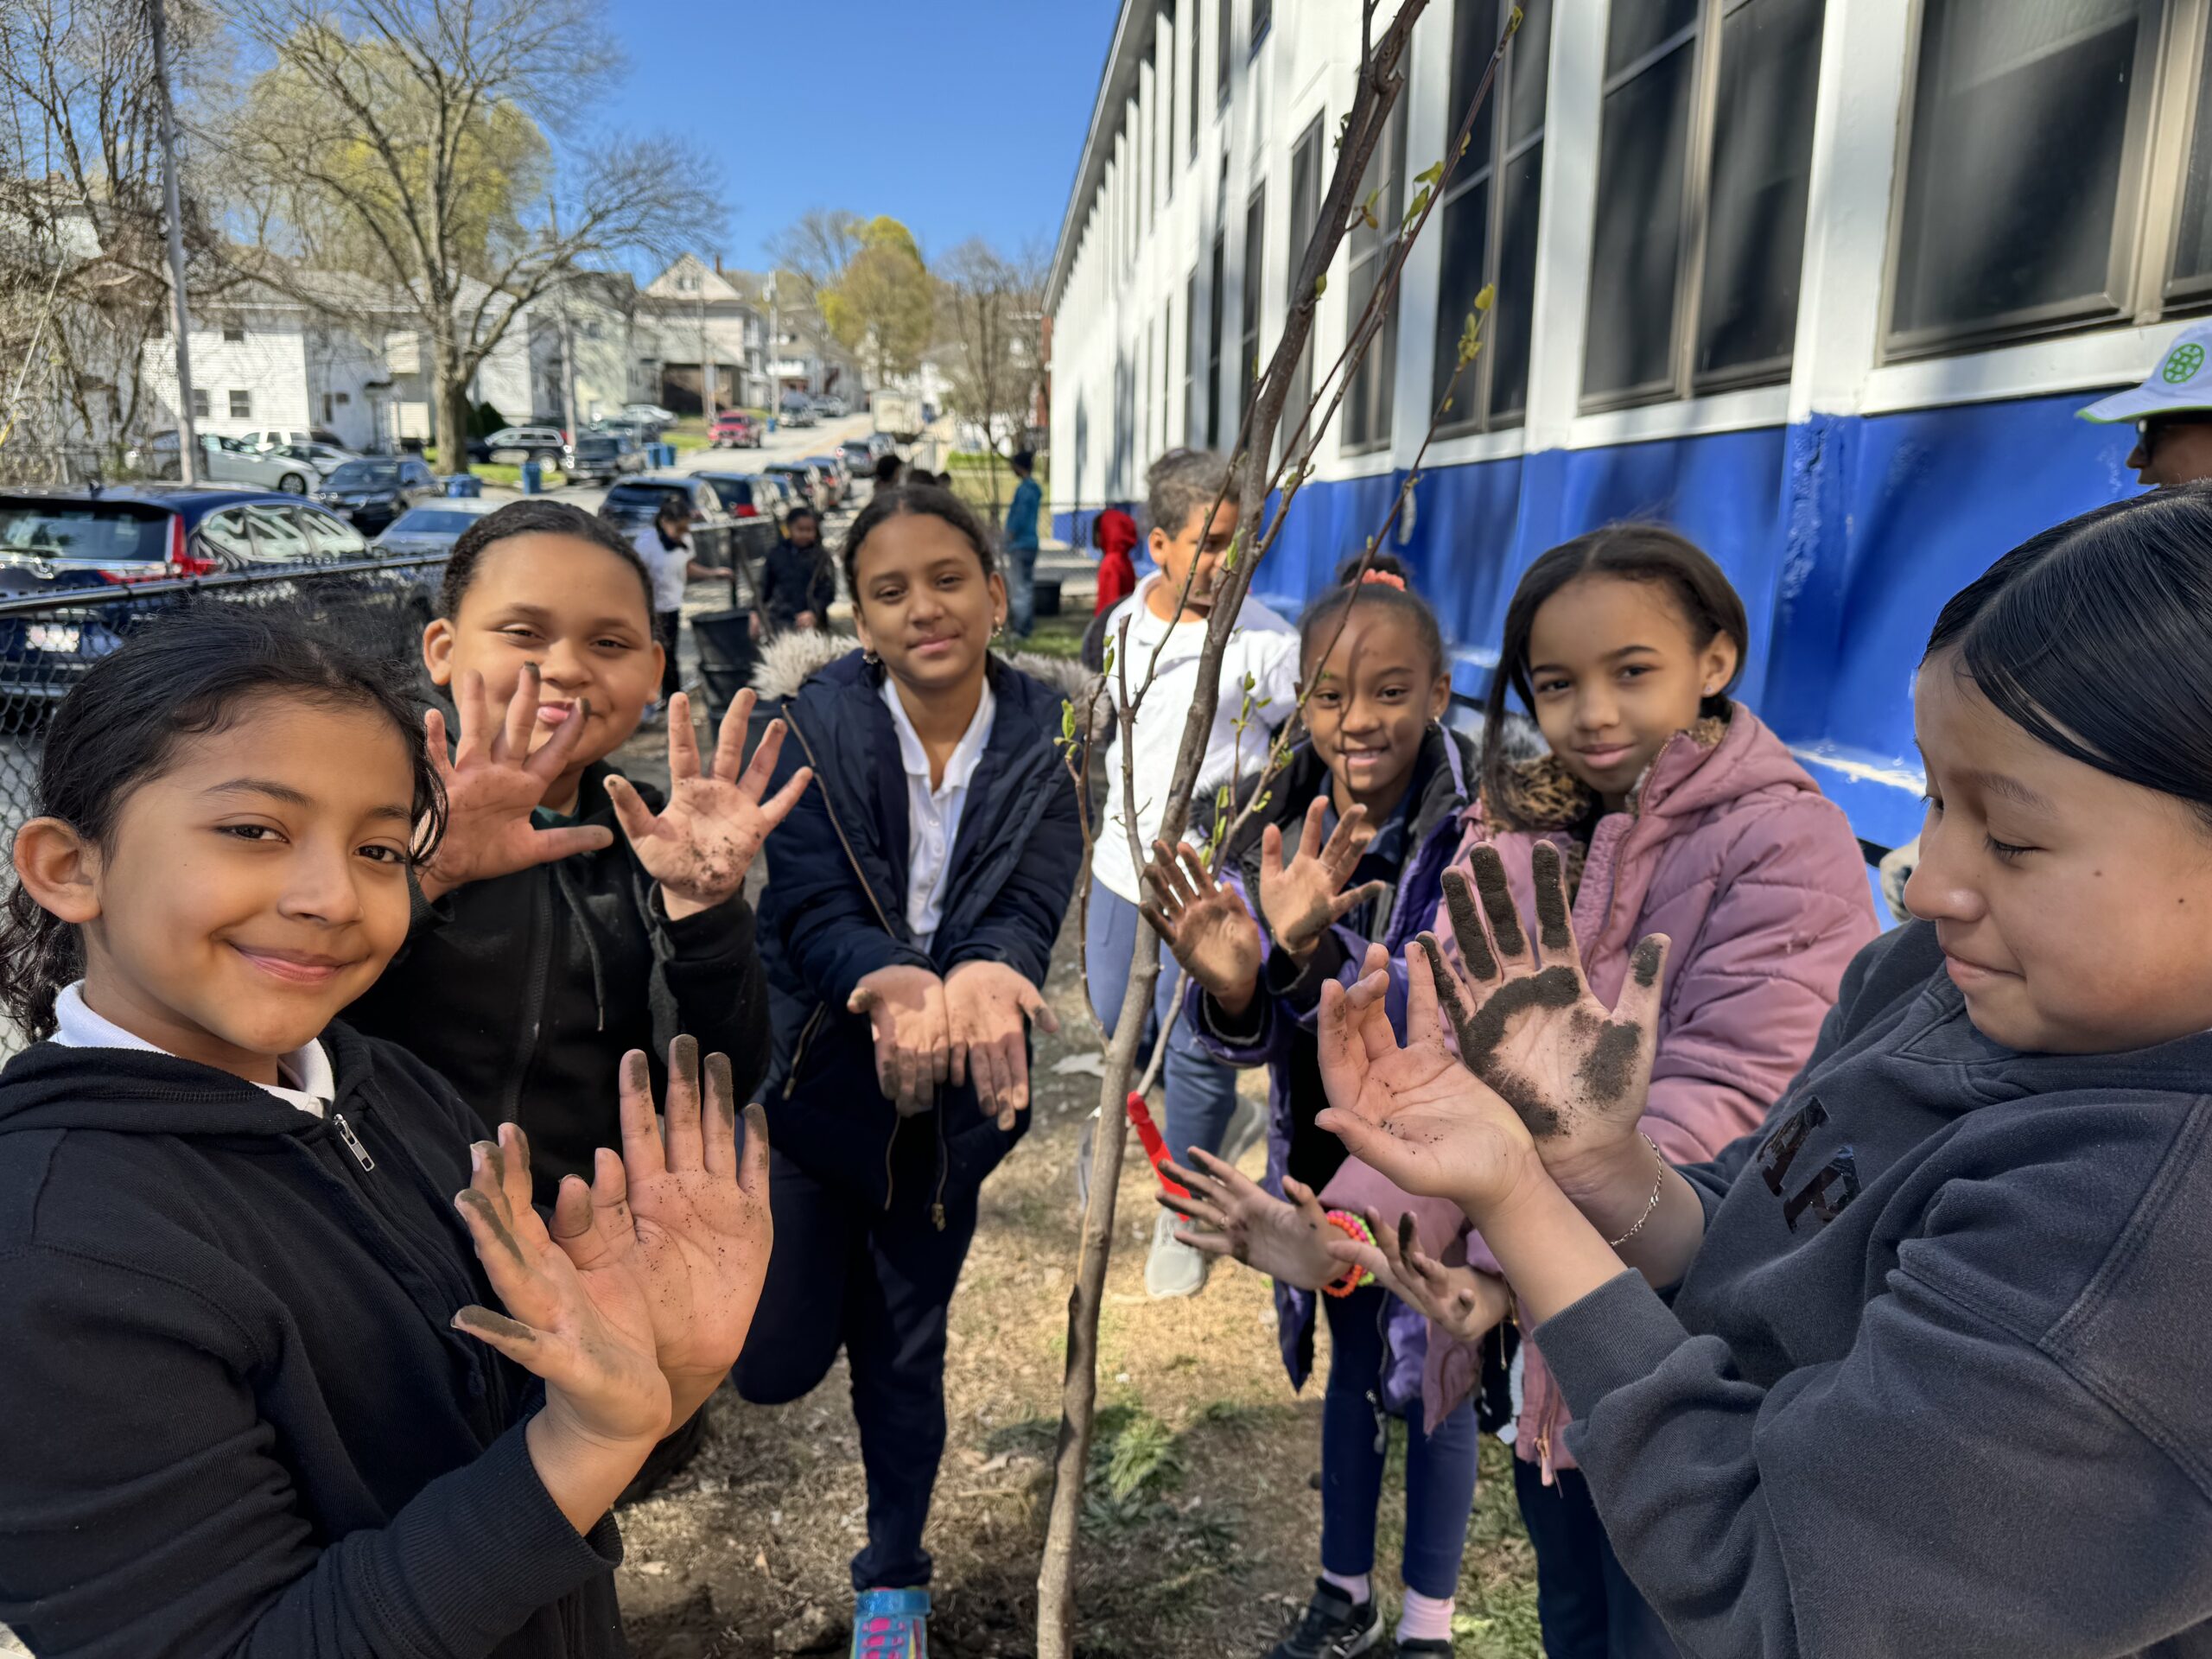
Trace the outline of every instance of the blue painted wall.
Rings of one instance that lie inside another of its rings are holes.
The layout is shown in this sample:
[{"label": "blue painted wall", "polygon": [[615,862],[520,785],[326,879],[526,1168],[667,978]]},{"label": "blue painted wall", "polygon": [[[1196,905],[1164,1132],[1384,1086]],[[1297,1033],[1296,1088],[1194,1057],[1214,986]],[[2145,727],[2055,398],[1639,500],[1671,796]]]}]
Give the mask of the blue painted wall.
[{"label": "blue painted wall", "polygon": [[[1411,527],[1390,542],[1437,611],[1456,653],[1455,689],[1473,698],[1486,692],[1506,605],[1519,575],[1543,550],[1584,531],[1627,518],[1666,522],[1713,556],[1742,594],[1753,628],[1740,694],[1800,753],[1865,837],[1887,846],[1910,837],[1920,822],[1910,709],[1912,674],[1941,604],[2011,547],[2050,524],[2137,489],[2123,463],[2133,429],[2088,426],[2074,418],[2086,395],[2068,396],[1938,408],[1872,417],[1816,417],[1802,425],[1529,455],[1428,471],[1420,480]],[[1383,521],[1403,474],[1308,483],[1256,582],[1264,600],[1292,614]],[[1055,534],[1087,546],[1090,513],[1055,515]]]}]

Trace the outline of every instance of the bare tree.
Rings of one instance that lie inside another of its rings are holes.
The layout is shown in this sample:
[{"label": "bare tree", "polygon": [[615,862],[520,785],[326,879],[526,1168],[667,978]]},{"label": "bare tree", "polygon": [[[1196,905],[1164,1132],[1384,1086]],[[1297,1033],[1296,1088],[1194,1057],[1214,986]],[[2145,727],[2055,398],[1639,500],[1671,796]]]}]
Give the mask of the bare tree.
[{"label": "bare tree", "polygon": [[[283,289],[299,263],[361,273],[403,296],[428,346],[447,465],[465,468],[470,380],[531,302],[580,271],[639,251],[667,258],[721,219],[713,171],[703,158],[665,138],[605,143],[566,156],[546,137],[609,89],[620,64],[594,0],[232,0],[233,27],[268,59],[228,137],[229,155],[265,213],[255,275]],[[296,296],[315,303],[311,283]]]},{"label": "bare tree", "polygon": [[[11,118],[0,124],[0,476],[23,480],[97,474],[112,468],[118,451],[143,435],[149,411],[143,370],[149,348],[168,334],[168,283],[159,152],[159,115],[144,0],[9,0],[0,6],[0,100]],[[168,0],[172,49],[188,86],[206,80],[220,49],[213,19],[199,0]],[[185,180],[184,233],[195,292],[211,292],[218,283],[208,255],[215,239],[193,188],[196,174]]]},{"label": "bare tree", "polygon": [[836,287],[864,245],[868,219],[844,209],[811,207],[769,242],[769,251],[779,269],[801,279],[801,284],[783,296],[786,303],[811,304],[821,291]]},{"label": "bare tree", "polygon": [[[1468,148],[1469,134],[1522,15],[1516,5],[1446,156],[1417,177],[1418,190],[1395,226],[1376,222],[1374,192],[1360,199],[1373,155],[1406,81],[1406,47],[1427,0],[1403,0],[1379,37],[1372,33],[1380,0],[1363,0],[1361,53],[1353,101],[1338,128],[1337,165],[1294,278],[1284,328],[1252,391],[1235,445],[1238,525],[1211,606],[1193,696],[1167,791],[1159,838],[1172,847],[1182,839],[1218,702],[1224,653],[1258,565],[1280,536],[1322,439],[1393,308],[1406,257]],[[1104,1060],[1077,1273],[1070,1298],[1062,1420],[1039,1586],[1039,1659],[1071,1659],[1075,1550],[1095,1413],[1097,1335],[1131,1090],[1147,1089],[1166,1046],[1158,1042],[1145,1077],[1137,1079],[1136,1058],[1157,981],[1159,938],[1147,920],[1139,922],[1124,997],[1109,1039],[1101,1033]],[[1335,251],[1357,224],[1387,236],[1378,280],[1349,323],[1344,347],[1299,411],[1280,467],[1268,468]],[[1119,695],[1109,696],[1106,676],[1093,681],[1065,722],[1070,768],[1081,789],[1084,734],[1099,708],[1109,705],[1119,728],[1125,800],[1138,798],[1132,773],[1135,716],[1152,685],[1160,652],[1133,668],[1125,622],[1106,664]],[[1402,513],[1437,428],[1451,409],[1456,381],[1480,349],[1482,321],[1492,301],[1486,289],[1465,323],[1452,385],[1440,397],[1419,454],[1366,550],[1368,559]],[[1267,747],[1265,764],[1241,804],[1226,790],[1208,852],[1216,866],[1287,760],[1299,709]],[[1122,827],[1139,868],[1147,863],[1133,816]],[[1248,689],[1237,726],[1241,734],[1256,720]],[[1271,495],[1277,503],[1272,520],[1262,517]]]},{"label": "bare tree", "polygon": [[998,458],[1022,446],[1042,369],[1041,330],[1047,269],[1045,257],[1033,246],[1009,258],[980,237],[957,245],[939,263],[940,289],[955,355],[947,401],[953,411],[984,433],[990,503],[995,520],[1000,508]]}]

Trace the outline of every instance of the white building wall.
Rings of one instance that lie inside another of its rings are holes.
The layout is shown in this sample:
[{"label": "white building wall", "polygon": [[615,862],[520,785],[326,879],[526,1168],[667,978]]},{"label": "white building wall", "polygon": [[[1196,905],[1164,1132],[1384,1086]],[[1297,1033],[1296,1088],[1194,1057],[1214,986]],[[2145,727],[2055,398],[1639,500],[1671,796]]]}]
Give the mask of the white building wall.
[{"label": "white building wall", "polygon": [[[194,316],[188,345],[193,385],[206,396],[207,414],[196,419],[200,433],[232,437],[264,426],[305,427],[311,424],[302,312],[291,308],[267,307]],[[175,427],[179,415],[173,340],[164,335],[148,343],[141,369],[158,415],[146,423],[149,429]],[[233,395],[243,395],[243,413],[233,413]],[[238,340],[226,339],[226,327],[242,334]]]}]

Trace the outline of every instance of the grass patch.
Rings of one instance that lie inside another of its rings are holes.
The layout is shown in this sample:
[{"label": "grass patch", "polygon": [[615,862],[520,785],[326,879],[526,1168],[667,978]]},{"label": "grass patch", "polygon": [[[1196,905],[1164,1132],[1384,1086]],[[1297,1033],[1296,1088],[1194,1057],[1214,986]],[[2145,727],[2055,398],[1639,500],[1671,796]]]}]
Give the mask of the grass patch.
[{"label": "grass patch", "polygon": [[1082,639],[1090,620],[1089,616],[1064,610],[1059,615],[1036,618],[1033,634],[1026,641],[1001,641],[1014,651],[1071,661],[1079,658]]}]

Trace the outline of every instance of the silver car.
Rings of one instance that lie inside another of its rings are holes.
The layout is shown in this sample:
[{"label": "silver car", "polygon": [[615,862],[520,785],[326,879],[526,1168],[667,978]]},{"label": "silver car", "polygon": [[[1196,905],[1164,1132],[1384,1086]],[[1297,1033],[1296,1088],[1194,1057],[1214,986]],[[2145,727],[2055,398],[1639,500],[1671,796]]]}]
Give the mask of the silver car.
[{"label": "silver car", "polygon": [[[458,537],[477,519],[505,505],[501,500],[480,497],[448,497],[420,503],[411,507],[373,540],[370,546],[377,556],[390,558],[415,558],[448,554]],[[435,614],[445,566],[441,563],[421,567],[414,580],[414,592],[408,607],[411,620],[425,625]]]},{"label": "silver car", "polygon": [[[257,451],[234,439],[201,433],[199,436],[198,482],[242,484],[304,495],[321,475],[313,462],[276,451]],[[125,458],[152,479],[177,479],[180,475],[177,434],[173,429],[157,434],[141,448],[131,451]]]}]

